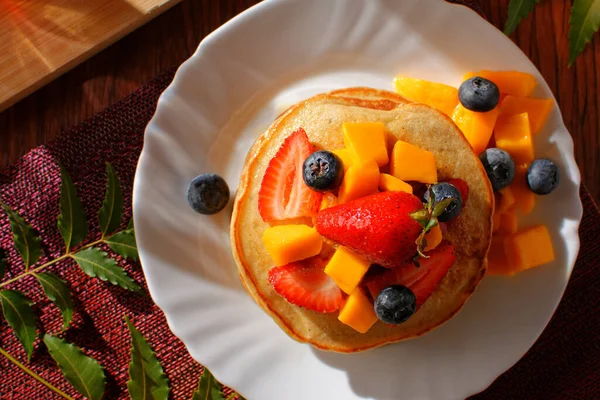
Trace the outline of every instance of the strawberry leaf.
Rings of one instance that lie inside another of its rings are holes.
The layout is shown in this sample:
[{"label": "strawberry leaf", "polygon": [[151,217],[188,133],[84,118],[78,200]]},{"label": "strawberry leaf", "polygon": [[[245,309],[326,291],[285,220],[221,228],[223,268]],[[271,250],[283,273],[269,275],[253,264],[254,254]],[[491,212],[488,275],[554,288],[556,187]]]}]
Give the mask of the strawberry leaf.
[{"label": "strawberry leaf", "polygon": [[446,198],[435,205],[435,206],[432,213],[432,217],[436,218],[443,213],[446,208],[456,199],[452,198]]},{"label": "strawberry leaf", "polygon": [[30,225],[15,211],[7,205],[3,203],[3,208],[8,216],[13,236],[14,243],[24,262],[27,269],[38,261],[41,254],[40,240],[34,232]]},{"label": "strawberry leaf", "polygon": [[68,253],[72,246],[76,245],[86,238],[88,232],[87,219],[80,200],[77,195],[76,190],[71,178],[65,169],[61,164],[60,168],[61,173],[60,204],[60,214],[58,217],[58,227],[66,246],[66,252]]},{"label": "strawberry leaf", "polygon": [[98,214],[99,223],[103,237],[117,229],[121,222],[123,210],[123,199],[119,179],[110,163],[106,163],[107,182],[105,196],[102,206]]},{"label": "strawberry leaf", "polygon": [[207,368],[205,368],[200,378],[197,390],[193,394],[192,400],[223,400],[222,390],[221,386]]},{"label": "strawberry leaf", "polygon": [[114,259],[108,257],[107,253],[97,248],[91,247],[86,249],[79,251],[71,256],[86,274],[92,277],[97,277],[104,281],[108,281],[113,284],[132,291],[139,291],[140,287],[129,277],[123,268],[118,265]]},{"label": "strawberry leaf", "polygon": [[133,218],[131,218],[126,228],[126,230],[131,231],[133,232],[134,230],[134,222]]},{"label": "strawberry leaf", "polygon": [[428,211],[424,209],[420,210],[410,213],[410,216],[424,228],[426,227],[429,220],[430,216]]},{"label": "strawberry leaf", "polygon": [[574,0],[571,11],[569,35],[569,66],[572,65],[577,57],[583,50],[595,32],[597,32],[600,26],[600,0]]},{"label": "strawberry leaf", "polygon": [[148,343],[127,317],[125,317],[131,336],[132,341],[131,354],[131,361],[129,365],[129,380],[127,383],[129,395],[132,400],[153,400],[168,399],[169,393],[169,382],[154,352]]},{"label": "strawberry leaf", "polygon": [[96,360],[86,355],[76,346],[56,337],[46,334],[43,339],[51,355],[68,381],[77,391],[88,399],[93,400],[99,400],[103,398],[106,381],[104,370]]},{"label": "strawberry leaf", "polygon": [[112,250],[123,257],[132,259],[136,261],[139,259],[138,254],[136,242],[133,230],[124,230],[116,233],[105,240]]},{"label": "strawberry leaf", "polygon": [[45,272],[47,273],[40,273],[34,274],[44,291],[47,297],[58,307],[61,312],[63,320],[63,330],[67,329],[72,319],[73,313],[73,305],[69,289],[65,282],[53,273]]},{"label": "strawberry leaf", "polygon": [[[425,232],[429,232],[432,228],[438,225],[438,221],[434,218],[430,219],[426,227],[425,228]],[[426,241],[424,241],[424,247],[426,247]]]},{"label": "strawberry leaf", "polygon": [[521,21],[529,15],[533,10],[534,6],[540,2],[540,0],[510,0],[508,7],[508,16],[505,24],[504,31],[505,35],[509,35],[514,31]]},{"label": "strawberry leaf", "polygon": [[6,258],[6,254],[4,250],[0,248],[0,280],[2,280],[6,272],[7,261]]},{"label": "strawberry leaf", "polygon": [[12,290],[5,290],[0,293],[0,297],[3,313],[6,320],[23,346],[29,361],[33,351],[33,347],[36,337],[36,317],[32,309],[33,302],[26,297],[23,293]]}]

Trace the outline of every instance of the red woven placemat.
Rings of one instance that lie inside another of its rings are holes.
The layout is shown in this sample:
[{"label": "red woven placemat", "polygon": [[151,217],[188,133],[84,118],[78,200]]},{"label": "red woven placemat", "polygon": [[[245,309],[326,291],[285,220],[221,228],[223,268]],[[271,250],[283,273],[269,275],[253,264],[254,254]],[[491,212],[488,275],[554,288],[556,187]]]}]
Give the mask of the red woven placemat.
[{"label": "red woven placemat", "polygon": [[[52,258],[59,255],[63,245],[56,226],[60,182],[57,161],[61,162],[71,174],[85,205],[90,225],[97,226],[96,215],[101,203],[105,183],[104,162],[110,160],[121,178],[125,199],[127,219],[131,216],[131,192],[134,172],[143,141],[144,128],[154,112],[158,96],[172,80],[173,70],[160,76],[120,102],[64,135],[55,142],[35,149],[0,174],[0,194],[3,200],[23,214],[44,239],[44,258]],[[575,270],[559,308],[544,333],[520,362],[496,380],[488,390],[472,398],[477,399],[597,399],[600,392],[600,286],[600,214],[586,190],[582,187],[581,194],[584,206],[584,217],[580,231],[581,249]],[[153,346],[171,382],[172,399],[189,399],[197,383],[202,367],[191,359],[183,345],[169,330],[163,315],[149,297],[133,294],[86,276],[69,260],[48,268],[67,281],[72,290],[76,304],[74,323],[65,336],[105,366],[108,379],[106,399],[128,399],[126,387],[130,340],[123,316],[128,315]],[[3,320],[0,324],[0,345],[46,379],[75,398],[81,398],[66,382],[46,351],[37,345],[31,362],[27,364],[23,349]],[[55,399],[54,394],[0,356],[0,394],[2,399]],[[61,318],[57,309],[45,297],[32,278],[28,277],[9,287],[26,292],[36,303],[36,311],[41,320],[40,330],[50,332],[60,331]],[[10,265],[5,279],[19,274],[23,267],[14,249],[6,215],[0,214],[0,247],[7,250]],[[139,284],[144,282],[143,272],[137,263],[119,261]],[[100,235],[96,227],[90,234],[90,240]]]}]

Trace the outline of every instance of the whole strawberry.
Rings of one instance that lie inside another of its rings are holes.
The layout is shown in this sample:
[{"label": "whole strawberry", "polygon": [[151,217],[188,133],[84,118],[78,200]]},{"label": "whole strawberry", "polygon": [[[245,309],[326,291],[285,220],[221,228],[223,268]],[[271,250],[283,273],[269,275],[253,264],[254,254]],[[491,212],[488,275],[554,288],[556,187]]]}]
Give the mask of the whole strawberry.
[{"label": "whole strawberry", "polygon": [[411,260],[417,253],[417,246],[416,242],[423,230],[423,226],[418,222],[410,214],[423,209],[423,205],[420,199],[410,193],[389,191],[368,196],[340,205],[323,210],[317,216],[316,227],[319,233],[329,239],[349,248],[370,261],[388,268],[392,268],[400,266]]}]

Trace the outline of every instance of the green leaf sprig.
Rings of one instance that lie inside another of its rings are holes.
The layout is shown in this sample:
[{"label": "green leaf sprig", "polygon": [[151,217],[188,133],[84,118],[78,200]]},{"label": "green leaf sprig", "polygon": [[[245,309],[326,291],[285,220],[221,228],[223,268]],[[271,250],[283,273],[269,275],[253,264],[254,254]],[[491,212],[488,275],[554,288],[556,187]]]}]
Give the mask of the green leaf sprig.
[{"label": "green leaf sprig", "polygon": [[426,235],[431,229],[438,225],[437,217],[443,213],[446,208],[456,199],[452,198],[447,198],[437,203],[436,202],[436,198],[431,185],[427,185],[427,191],[429,192],[428,201],[424,208],[411,213],[410,216],[421,225],[422,230],[416,241],[417,249],[417,254],[413,261],[418,268],[419,264],[419,258],[430,258],[423,252],[427,245]]},{"label": "green leaf sprig", "polygon": [[[569,22],[569,60],[568,65],[571,66],[600,27],[600,0],[573,0]],[[512,33],[524,18],[526,18],[533,10],[535,5],[539,4],[541,0],[510,0],[508,7],[508,14],[504,29],[504,33],[508,35]]]}]

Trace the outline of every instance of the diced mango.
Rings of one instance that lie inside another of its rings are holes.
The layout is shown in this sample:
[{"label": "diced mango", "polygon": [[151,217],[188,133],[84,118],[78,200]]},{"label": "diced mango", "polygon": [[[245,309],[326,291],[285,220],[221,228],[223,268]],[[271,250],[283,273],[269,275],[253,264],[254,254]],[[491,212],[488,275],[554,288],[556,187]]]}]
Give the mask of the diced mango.
[{"label": "diced mango", "polygon": [[505,116],[527,113],[529,117],[531,132],[532,135],[537,134],[541,129],[545,123],[553,108],[554,102],[552,99],[541,99],[511,96],[509,95],[504,98],[499,107],[500,111],[500,115]]},{"label": "diced mango", "polygon": [[454,87],[443,84],[415,78],[401,77],[395,77],[395,85],[398,94],[405,98],[414,102],[426,104],[437,109],[448,116],[451,116],[454,109],[458,103],[458,90]]},{"label": "diced mango", "polygon": [[329,192],[323,194],[322,201],[321,200],[320,210],[321,210],[332,207],[338,204],[338,198],[333,194]]},{"label": "diced mango", "polygon": [[500,218],[500,225],[498,231],[499,234],[504,234],[508,235],[517,232],[518,223],[516,211],[514,208],[509,210],[501,213]]},{"label": "diced mango", "polygon": [[341,322],[351,327],[361,333],[365,333],[377,322],[378,318],[375,313],[373,305],[361,288],[357,288],[348,298],[340,311],[338,318]]},{"label": "diced mango", "polygon": [[519,210],[524,214],[528,214],[533,210],[535,203],[535,195],[529,188],[527,184],[526,177],[528,166],[528,164],[516,164],[515,176],[510,186],[509,186],[515,198]]},{"label": "diced mango", "polygon": [[555,257],[552,242],[548,231],[545,225],[537,225],[523,230],[512,236],[512,240],[514,248],[519,254],[525,266],[525,269],[536,267],[547,263],[553,261]]},{"label": "diced mango", "polygon": [[494,233],[498,231],[500,229],[501,223],[501,211],[500,213],[498,209],[496,209],[493,214],[492,223],[492,230]]},{"label": "diced mango", "polygon": [[406,192],[411,194],[413,193],[413,189],[411,185],[389,174],[381,173],[379,179],[379,189],[382,191],[401,191]]},{"label": "diced mango", "polygon": [[262,239],[266,249],[273,260],[276,266],[286,265],[291,262],[302,260],[316,255],[320,253],[322,246],[322,238],[315,228],[310,227],[306,225],[281,225],[267,228],[263,234]]},{"label": "diced mango", "polygon": [[431,228],[425,235],[426,245],[424,249],[425,252],[435,249],[442,241],[443,236],[441,228],[439,224]]},{"label": "diced mango", "polygon": [[415,181],[432,184],[437,182],[437,172],[435,156],[431,152],[422,149],[409,143],[399,140],[395,144],[393,149],[390,170],[391,175],[404,181]]},{"label": "diced mango", "polygon": [[331,277],[341,290],[348,294],[352,294],[369,268],[370,264],[367,260],[360,257],[344,246],[339,246],[325,268],[324,272]]},{"label": "diced mango", "polygon": [[497,71],[484,70],[476,72],[470,72],[464,75],[463,79],[466,80],[474,76],[478,76],[489,80],[495,83],[498,87],[501,93],[509,95],[525,97],[530,96],[537,85],[536,78],[532,75],[527,73],[516,71]]},{"label": "diced mango", "polygon": [[487,258],[488,262],[488,266],[487,273],[491,275],[513,275],[514,273],[507,257],[504,244],[504,236],[493,236]]},{"label": "diced mango", "polygon": [[508,152],[516,163],[531,163],[534,158],[534,149],[533,145],[529,118],[527,113],[504,116],[500,116],[497,121],[495,126],[494,133],[496,147],[500,148]]},{"label": "diced mango", "polygon": [[334,150],[331,152],[336,155],[342,162],[343,167],[345,172],[352,164],[353,164],[355,160],[353,152],[350,149],[345,148]]},{"label": "diced mango", "polygon": [[359,161],[364,161],[375,160],[379,166],[383,166],[389,162],[389,158],[387,150],[386,139],[386,129],[384,124],[380,122],[374,122],[352,123],[345,122],[343,125],[343,137],[346,148],[352,151],[355,157]]},{"label": "diced mango", "polygon": [[452,115],[452,119],[456,124],[470,144],[476,154],[479,154],[485,150],[490,140],[499,112],[498,107],[488,112],[477,112],[471,111],[462,106],[462,104],[458,104],[455,109]]},{"label": "diced mango", "polygon": [[500,190],[497,197],[496,210],[502,213],[508,210],[514,206],[516,202],[514,195],[510,186],[504,188]]},{"label": "diced mango", "polygon": [[346,172],[339,190],[338,197],[339,204],[342,204],[358,198],[377,193],[379,182],[379,168],[374,159],[366,162],[355,162]]},{"label": "diced mango", "polygon": [[511,274],[521,271],[526,269],[526,264],[522,254],[516,245],[514,239],[514,235],[503,238],[505,239],[503,241],[508,264],[507,268],[511,271]]}]

